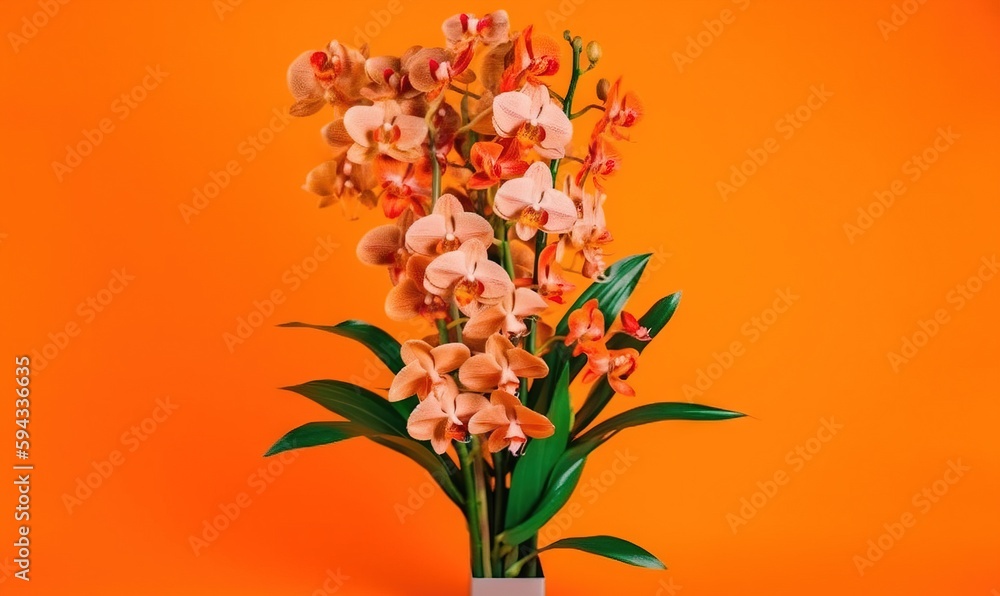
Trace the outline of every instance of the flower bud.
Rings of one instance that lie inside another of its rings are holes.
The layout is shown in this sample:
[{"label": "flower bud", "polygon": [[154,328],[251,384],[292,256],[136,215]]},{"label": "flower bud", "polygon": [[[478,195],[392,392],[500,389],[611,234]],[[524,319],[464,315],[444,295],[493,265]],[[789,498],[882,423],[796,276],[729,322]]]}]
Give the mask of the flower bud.
[{"label": "flower bud", "polygon": [[583,39],[579,36],[575,36],[572,41],[572,45],[575,50],[579,51],[583,49]]},{"label": "flower bud", "polygon": [[602,49],[599,43],[595,41],[590,41],[586,47],[586,51],[587,57],[591,64],[596,64],[601,58],[603,54]]},{"label": "flower bud", "polygon": [[608,94],[610,87],[611,83],[607,79],[601,78],[597,84],[596,93],[598,98],[602,101],[607,100]]}]

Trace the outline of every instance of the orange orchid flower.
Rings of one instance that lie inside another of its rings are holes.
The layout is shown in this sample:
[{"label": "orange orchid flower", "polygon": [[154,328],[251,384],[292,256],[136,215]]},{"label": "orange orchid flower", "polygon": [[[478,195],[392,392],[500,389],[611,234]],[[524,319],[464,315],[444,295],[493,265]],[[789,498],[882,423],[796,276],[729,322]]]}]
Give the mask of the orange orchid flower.
[{"label": "orange orchid flower", "polygon": [[493,125],[499,137],[516,139],[525,148],[533,147],[540,156],[549,159],[560,159],[565,156],[565,147],[572,140],[573,125],[562,109],[551,101],[547,89],[543,86],[528,86],[520,91],[510,91],[498,94],[493,101]]},{"label": "orange orchid flower", "polygon": [[633,348],[628,348],[609,351],[603,342],[583,342],[581,351],[587,355],[588,362],[582,379],[586,384],[606,374],[610,386],[617,393],[628,396],[635,396],[635,391],[626,381],[631,374],[636,370],[638,364],[639,352]]},{"label": "orange orchid flower", "polygon": [[598,299],[590,299],[580,308],[570,313],[568,320],[569,331],[564,341],[565,345],[570,346],[575,342],[579,342],[574,352],[574,357],[583,351],[586,344],[598,342],[604,337],[605,329],[605,321],[603,313],[599,308]]},{"label": "orange orchid flower", "polygon": [[622,331],[628,335],[640,341],[648,342],[652,339],[649,328],[640,325],[635,316],[623,310],[620,315],[620,319],[622,324]]},{"label": "orange orchid flower", "polygon": [[455,394],[447,393],[440,397],[430,395],[418,404],[411,413],[406,426],[411,437],[418,440],[429,440],[435,452],[444,455],[453,440],[466,442],[469,436],[468,425],[473,416],[490,405],[486,398],[476,393],[463,393]]},{"label": "orange orchid flower", "polygon": [[365,56],[357,50],[348,47],[336,41],[331,41],[325,51],[308,51],[303,53],[292,62],[287,71],[287,81],[289,89],[296,101],[289,111],[292,116],[307,116],[317,112],[327,103],[344,106],[351,105],[360,98],[360,90],[364,82],[364,70]]},{"label": "orange orchid flower", "polygon": [[538,294],[556,304],[564,304],[563,294],[574,290],[575,286],[565,278],[561,268],[556,260],[556,254],[559,248],[559,244],[550,244],[540,253],[538,267]]},{"label": "orange orchid flower", "polygon": [[440,196],[435,204],[434,213],[416,220],[406,233],[406,248],[412,252],[430,256],[434,256],[458,249],[467,240],[478,239],[484,246],[492,242],[494,233],[491,224],[479,214],[465,211],[460,201],[454,195],[446,194]]},{"label": "orange orchid flower", "polygon": [[441,297],[430,293],[424,287],[425,270],[433,259],[422,255],[412,255],[406,262],[405,277],[387,293],[385,304],[385,310],[389,318],[395,321],[406,321],[419,317],[423,317],[431,322],[448,317],[448,305]]},{"label": "orange orchid flower", "polygon": [[408,340],[402,345],[400,354],[405,365],[394,378],[388,392],[388,399],[393,402],[405,399],[415,394],[422,400],[432,394],[440,400],[450,393],[458,394],[456,382],[447,374],[459,368],[470,356],[469,348],[462,343],[450,343],[434,347],[421,340]]},{"label": "orange orchid flower", "polygon": [[447,252],[435,258],[427,268],[425,274],[425,287],[428,292],[442,297],[453,296],[460,310],[465,314],[470,316],[484,307],[501,301],[513,288],[513,282],[502,267],[488,259],[486,246],[478,239],[472,238],[463,243],[458,250]]},{"label": "orange orchid flower", "polygon": [[598,191],[603,191],[603,180],[618,171],[621,165],[621,154],[605,135],[601,134],[593,137],[590,142],[587,155],[576,178],[576,183],[582,187],[586,175],[591,174]]},{"label": "orange orchid flower", "polygon": [[531,378],[542,378],[548,374],[549,368],[543,360],[521,348],[515,347],[505,335],[494,334],[487,340],[484,353],[473,355],[459,368],[459,381],[470,390],[483,392],[499,389],[515,395],[520,385],[520,377]]},{"label": "orange orchid flower", "polygon": [[473,57],[471,52],[464,52],[457,54],[442,48],[423,48],[407,58],[406,68],[410,74],[410,80],[414,88],[427,94],[429,100],[433,99],[448,87],[452,82],[465,83],[470,83],[475,79],[475,75],[467,69]]},{"label": "orange orchid flower", "polygon": [[500,84],[500,91],[510,91],[521,88],[525,83],[532,85],[543,85],[539,77],[552,75],[559,71],[560,44],[550,37],[543,35],[533,36],[533,26],[528,26],[517,38],[514,43],[513,60],[503,73]]},{"label": "orange orchid flower", "polygon": [[379,155],[374,162],[374,175],[379,180],[384,191],[381,198],[383,210],[387,218],[394,219],[409,210],[421,217],[426,213],[430,203],[431,183],[432,173],[430,163],[426,158],[413,163],[402,162],[385,155]]},{"label": "orange orchid flower", "polygon": [[606,268],[604,260],[604,247],[614,240],[607,226],[603,207],[606,197],[603,192],[592,194],[584,192],[581,187],[573,184],[571,177],[566,177],[565,190],[577,206],[579,218],[569,233],[561,238],[556,258],[563,263],[567,252],[579,252],[583,255],[584,263],[582,270],[583,275],[592,279],[601,276]]},{"label": "orange orchid flower", "polygon": [[528,329],[523,320],[527,317],[539,315],[547,309],[547,304],[537,293],[527,288],[516,288],[513,292],[507,293],[499,303],[487,307],[472,315],[470,319],[466,324],[463,333],[463,337],[468,344],[478,349],[494,334],[501,333],[509,337],[520,337],[528,333]]},{"label": "orange orchid flower", "polygon": [[419,50],[419,46],[414,46],[407,50],[402,57],[380,56],[368,58],[364,64],[365,73],[371,82],[360,90],[361,95],[373,102],[390,99],[411,99],[420,94],[420,90],[413,88],[406,67],[408,59]]},{"label": "orange orchid flower", "polygon": [[504,10],[498,10],[487,14],[477,19],[473,13],[462,13],[454,15],[445,20],[442,26],[442,30],[450,49],[463,49],[477,42],[487,45],[493,45],[508,41],[509,37],[509,20],[508,13]]},{"label": "orange orchid flower", "polygon": [[571,199],[564,193],[553,188],[552,174],[547,166],[541,162],[535,162],[526,171],[523,177],[507,181],[497,191],[494,204],[494,211],[505,220],[516,222],[515,229],[518,238],[525,241],[533,238],[539,229],[549,233],[565,233],[570,231],[577,220],[577,210]]},{"label": "orange orchid flower", "polygon": [[613,137],[620,140],[628,140],[628,135],[620,129],[630,128],[640,121],[644,113],[643,105],[637,95],[631,91],[621,94],[620,88],[622,80],[620,77],[610,88],[604,104],[604,113],[595,130],[595,134],[602,132],[606,128]]},{"label": "orange orchid flower", "polygon": [[490,433],[487,443],[489,451],[496,453],[508,447],[511,454],[517,456],[523,453],[527,438],[544,439],[554,434],[554,426],[546,417],[523,406],[518,398],[505,391],[497,390],[491,393],[490,405],[477,412],[470,420],[468,426],[469,432],[473,434]]},{"label": "orange orchid flower", "polygon": [[358,164],[373,160],[377,156],[383,154],[403,162],[415,162],[425,154],[422,146],[428,135],[428,126],[423,118],[404,113],[400,104],[395,101],[387,100],[368,106],[356,105],[348,109],[344,116],[344,127],[354,142],[348,151],[348,159]]},{"label": "orange orchid flower", "polygon": [[377,203],[377,198],[371,189],[376,185],[369,165],[350,163],[343,155],[336,159],[322,163],[309,172],[302,188],[320,197],[319,207],[323,208],[339,202],[342,207],[345,215],[351,219],[358,219],[357,209],[350,207],[354,204],[362,205],[370,209]]},{"label": "orange orchid flower", "polygon": [[405,235],[413,220],[413,213],[408,213],[397,219],[395,223],[378,226],[370,230],[362,237],[357,246],[356,253],[359,260],[366,264],[376,266],[386,266],[389,270],[390,278],[394,286],[398,284],[406,271],[407,262],[411,254],[405,249]]},{"label": "orange orchid flower", "polygon": [[497,185],[502,181],[512,179],[523,175],[528,168],[529,164],[521,159],[517,143],[509,141],[503,143],[487,142],[483,141],[473,144],[470,151],[470,160],[476,171],[470,179],[468,185],[470,189],[485,189]]}]

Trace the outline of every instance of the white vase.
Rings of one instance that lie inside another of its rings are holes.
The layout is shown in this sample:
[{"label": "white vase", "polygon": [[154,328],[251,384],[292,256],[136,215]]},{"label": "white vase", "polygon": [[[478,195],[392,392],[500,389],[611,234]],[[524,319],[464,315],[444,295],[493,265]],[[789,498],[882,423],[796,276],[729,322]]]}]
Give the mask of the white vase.
[{"label": "white vase", "polygon": [[545,578],[520,578],[506,579],[472,578],[471,596],[545,596]]}]

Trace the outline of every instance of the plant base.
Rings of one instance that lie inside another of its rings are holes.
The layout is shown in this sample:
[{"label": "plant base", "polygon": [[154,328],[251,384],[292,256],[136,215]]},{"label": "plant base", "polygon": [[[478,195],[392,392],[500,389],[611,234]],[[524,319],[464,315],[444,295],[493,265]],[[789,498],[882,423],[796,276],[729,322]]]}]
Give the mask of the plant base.
[{"label": "plant base", "polygon": [[471,596],[545,596],[545,578],[488,579],[480,578],[473,578],[471,586]]}]

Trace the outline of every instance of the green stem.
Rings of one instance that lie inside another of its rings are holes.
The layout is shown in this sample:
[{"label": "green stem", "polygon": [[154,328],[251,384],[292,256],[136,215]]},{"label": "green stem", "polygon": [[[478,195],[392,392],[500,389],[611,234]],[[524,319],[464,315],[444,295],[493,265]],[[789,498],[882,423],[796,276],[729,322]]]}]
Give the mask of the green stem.
[{"label": "green stem", "polygon": [[523,566],[527,563],[532,562],[539,556],[540,552],[539,550],[533,550],[530,554],[515,562],[508,565],[504,575],[508,578],[516,578],[520,573]]},{"label": "green stem", "polygon": [[450,306],[450,315],[452,323],[447,326],[455,328],[456,338],[456,342],[462,342],[462,328],[461,315],[458,309],[457,303],[452,299]]},{"label": "green stem", "polygon": [[501,246],[503,261],[503,266],[513,282],[515,278],[515,274],[513,258],[510,242],[508,238],[508,229],[505,224],[501,229],[502,231]]},{"label": "green stem", "polygon": [[432,209],[440,195],[441,189],[441,177],[440,164],[437,158],[436,149],[436,132],[432,130],[429,133],[429,146],[430,158],[432,166]]},{"label": "green stem", "polygon": [[590,104],[574,114],[569,115],[570,120],[575,119],[583,115],[587,112],[592,109],[598,109],[604,111],[604,107],[600,105],[596,104]]},{"label": "green stem", "polygon": [[437,319],[437,327],[439,336],[439,340],[441,345],[445,344],[450,343],[448,328],[446,321],[443,319]]},{"label": "green stem", "polygon": [[493,576],[492,568],[490,523],[488,517],[488,498],[486,484],[486,474],[478,437],[472,436],[472,443],[473,452],[471,455],[473,460],[479,531],[481,542],[481,554],[485,577],[489,578]]},{"label": "green stem", "polygon": [[476,492],[476,482],[474,478],[474,465],[467,446],[463,443],[456,443],[456,449],[459,455],[466,489],[466,514],[470,538],[471,561],[473,577],[479,578],[484,577],[483,560],[483,542],[479,522],[479,504]]}]

